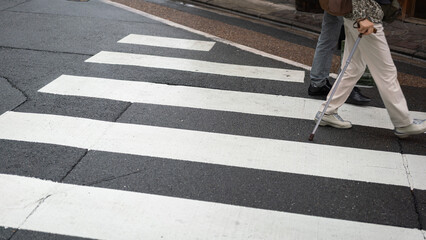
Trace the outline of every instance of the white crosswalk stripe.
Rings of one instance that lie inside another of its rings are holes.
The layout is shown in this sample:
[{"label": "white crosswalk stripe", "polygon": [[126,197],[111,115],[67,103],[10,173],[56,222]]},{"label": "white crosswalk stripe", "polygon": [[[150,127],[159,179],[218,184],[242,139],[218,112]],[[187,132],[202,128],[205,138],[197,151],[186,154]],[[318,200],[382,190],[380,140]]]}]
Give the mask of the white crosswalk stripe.
[{"label": "white crosswalk stripe", "polygon": [[[232,239],[275,239],[280,240],[284,238],[299,239],[326,239],[330,240],[353,239],[400,239],[423,240],[421,230],[395,227],[295,214],[183,199],[138,193],[50,182],[31,178],[0,174],[0,209],[0,225],[16,228],[89,238],[102,239]],[[26,217],[37,207],[36,212],[26,221]]]},{"label": "white crosswalk stripe", "polygon": [[[59,183],[16,175],[0,174],[0,203],[0,226],[87,238],[104,239],[338,239],[423,239],[425,234],[423,230],[317,216],[286,212],[135,192]],[[425,156],[392,152],[254,137],[136,124],[103,121],[79,117],[9,111],[0,116],[0,139],[41,144],[58,145],[103,152],[110,154],[129,155],[169,160],[174,163],[196,163],[283,174],[294,174],[311,178],[326,178],[335,181],[355,181],[359,184],[375,184],[407,189],[426,190],[426,173]],[[40,93],[102,99],[159,105],[287,118],[312,120],[323,101],[296,97],[151,83],[150,79],[134,81],[82,76],[62,75],[39,90]],[[150,55],[103,51],[85,61],[89,63],[134,66],[288,82],[296,84],[304,82],[305,72],[300,71]],[[130,34],[117,43],[209,52],[216,42]],[[376,107],[359,107],[345,104],[339,111],[340,115],[354,124],[368,127],[389,129],[393,128],[385,109]],[[426,119],[426,113],[412,111],[412,117]]]},{"label": "white crosswalk stripe", "polygon": [[297,70],[290,70],[275,68],[251,66],[220,63],[197,60],[178,58],[167,57],[139,54],[135,54],[118,52],[103,51],[86,60],[86,62],[93,63],[114,64],[166,69],[204,73],[238,77],[255,78],[280,81],[304,83],[305,72]]},{"label": "white crosswalk stripe", "polygon": [[[66,95],[102,98],[123,101],[195,108],[224,111],[292,118],[312,120],[315,114],[319,109],[323,100],[318,100],[294,97],[220,90],[193,87],[175,86],[160,84],[89,77],[63,75],[58,78],[38,91],[42,92]],[[393,129],[393,126],[388,116],[386,109],[374,107],[360,107],[346,104],[340,108],[340,115],[345,119],[350,120],[353,124],[371,127]],[[414,118],[421,119],[426,119],[426,113],[412,111],[411,114]]]},{"label": "white crosswalk stripe", "polygon": [[[190,161],[285,172],[360,181],[409,186],[401,154],[388,152],[349,148],[329,146],[315,144],[221,134],[132,124],[117,123],[63,116],[39,114],[8,112],[0,116],[0,138],[14,140],[56,144],[87,149]],[[421,159],[413,155],[406,155],[407,159],[421,168],[410,169],[413,178],[425,179],[426,173],[426,167],[421,167]],[[426,190],[426,181],[415,180],[416,188]],[[300,154],[301,150],[310,154]]]},{"label": "white crosswalk stripe", "polygon": [[201,41],[185,39],[170,38],[166,37],[151,36],[145,35],[131,34],[118,41],[118,43],[122,43],[142,45],[152,46],[159,47],[163,47],[181,49],[191,50],[204,51],[209,51],[214,47],[215,42],[209,41]]}]

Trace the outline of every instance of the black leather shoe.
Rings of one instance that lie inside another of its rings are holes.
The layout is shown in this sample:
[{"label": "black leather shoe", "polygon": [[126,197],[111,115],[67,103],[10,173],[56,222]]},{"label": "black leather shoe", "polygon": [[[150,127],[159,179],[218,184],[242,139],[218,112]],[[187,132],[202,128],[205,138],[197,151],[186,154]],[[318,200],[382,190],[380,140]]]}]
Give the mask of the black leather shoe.
[{"label": "black leather shoe", "polygon": [[371,100],[371,99],[367,97],[362,94],[361,93],[359,88],[355,86],[350,95],[346,101],[346,103],[357,105],[364,105],[368,104]]},{"label": "black leather shoe", "polygon": [[308,89],[308,94],[312,96],[327,96],[332,87],[332,86],[327,78],[325,85],[320,87],[313,87],[311,84]]}]

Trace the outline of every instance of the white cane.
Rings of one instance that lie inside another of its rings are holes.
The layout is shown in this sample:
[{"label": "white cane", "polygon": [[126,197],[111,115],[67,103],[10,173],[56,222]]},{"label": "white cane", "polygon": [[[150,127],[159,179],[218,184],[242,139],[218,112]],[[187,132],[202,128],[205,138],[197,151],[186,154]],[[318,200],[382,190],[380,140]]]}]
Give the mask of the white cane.
[{"label": "white cane", "polygon": [[[343,75],[347,68],[350,62],[359,43],[363,35],[364,34],[360,33],[350,53],[345,65],[339,74],[336,81],[335,80],[334,86],[332,89],[332,91],[328,99],[322,112],[321,113],[319,118],[312,133],[311,133],[309,137],[309,141],[313,141],[313,139],[315,135],[315,133],[323,117],[327,108],[328,108],[330,102],[343,76]],[[376,31],[376,29],[374,29],[374,34]]]}]

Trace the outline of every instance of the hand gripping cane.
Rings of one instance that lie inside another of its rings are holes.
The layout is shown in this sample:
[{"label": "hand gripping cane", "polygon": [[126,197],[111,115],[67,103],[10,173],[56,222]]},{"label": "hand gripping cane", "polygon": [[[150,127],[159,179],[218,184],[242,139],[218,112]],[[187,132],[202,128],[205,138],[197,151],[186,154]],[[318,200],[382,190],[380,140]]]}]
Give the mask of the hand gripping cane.
[{"label": "hand gripping cane", "polygon": [[[317,129],[325,113],[326,109],[327,109],[332,98],[343,76],[343,75],[347,68],[361,39],[363,35],[364,34],[360,33],[350,53],[345,65],[339,74],[336,81],[335,80],[334,86],[330,95],[329,96],[324,108],[320,115],[320,116],[317,122],[313,131],[310,135],[309,137],[309,141],[313,141],[314,136]],[[376,29],[374,29],[374,32],[376,32]]]}]

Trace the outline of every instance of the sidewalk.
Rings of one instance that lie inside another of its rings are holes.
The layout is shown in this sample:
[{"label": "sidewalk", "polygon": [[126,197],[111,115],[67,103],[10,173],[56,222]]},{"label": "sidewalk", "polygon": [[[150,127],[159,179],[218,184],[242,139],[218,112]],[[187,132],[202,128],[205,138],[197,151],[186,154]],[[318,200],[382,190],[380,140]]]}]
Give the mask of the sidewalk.
[{"label": "sidewalk", "polygon": [[[193,1],[207,4],[254,16],[261,18],[278,22],[319,33],[321,29],[322,13],[309,13],[296,10],[295,0],[246,0],[242,1],[226,0],[191,0]],[[426,60],[426,25],[405,22],[398,20],[390,24],[384,24],[387,39],[392,52],[399,53],[408,56]]]}]

